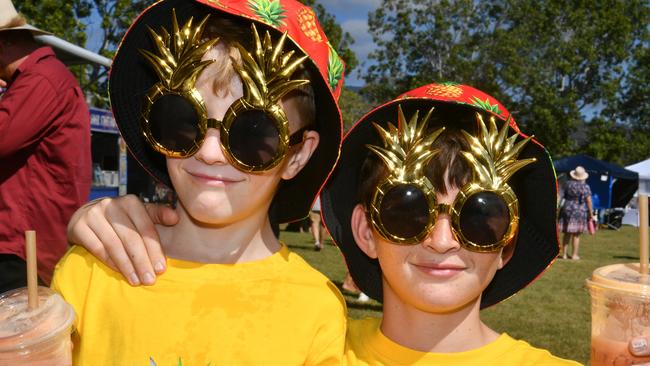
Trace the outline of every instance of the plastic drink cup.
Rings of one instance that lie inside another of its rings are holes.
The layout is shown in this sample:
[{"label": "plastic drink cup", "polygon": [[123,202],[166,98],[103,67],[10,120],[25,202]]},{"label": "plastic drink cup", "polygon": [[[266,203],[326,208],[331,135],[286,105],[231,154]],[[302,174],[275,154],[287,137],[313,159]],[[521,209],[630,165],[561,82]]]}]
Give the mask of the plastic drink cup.
[{"label": "plastic drink cup", "polygon": [[28,309],[27,287],[6,292],[0,295],[0,365],[22,366],[26,365],[35,366],[62,366],[72,365],[71,351],[72,351],[71,333],[75,316],[73,308],[58,294],[46,287],[38,287],[38,293],[39,307],[32,310]]},{"label": "plastic drink cup", "polygon": [[650,362],[650,357],[635,357],[629,352],[628,343],[634,336],[650,336],[650,277],[639,274],[639,263],[609,265],[598,268],[592,273],[592,277],[586,281],[591,295],[592,332],[591,337],[591,366],[627,366],[639,363]]}]

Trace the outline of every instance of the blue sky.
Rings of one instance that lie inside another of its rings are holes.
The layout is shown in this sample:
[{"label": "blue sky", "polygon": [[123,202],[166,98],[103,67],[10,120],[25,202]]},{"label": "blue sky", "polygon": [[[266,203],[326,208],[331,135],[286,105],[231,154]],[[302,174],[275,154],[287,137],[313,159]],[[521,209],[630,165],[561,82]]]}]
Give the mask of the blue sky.
[{"label": "blue sky", "polygon": [[368,53],[373,49],[374,44],[368,30],[367,21],[368,13],[380,6],[381,0],[320,0],[319,2],[325,7],[330,14],[334,15],[343,29],[351,34],[355,41],[351,48],[356,54],[360,64],[354,72],[345,81],[346,85],[351,86],[359,86],[363,85],[363,81],[359,77],[358,72],[363,66],[362,64],[367,58]]},{"label": "blue sky", "polygon": [[[343,29],[351,34],[355,41],[351,48],[356,54],[360,64],[357,68],[345,81],[346,85],[351,86],[362,86],[363,82],[359,77],[358,71],[363,67],[362,63],[366,60],[368,53],[373,49],[374,44],[368,30],[367,23],[368,13],[380,6],[381,0],[319,0],[329,13],[335,16],[337,21],[341,25]],[[88,40],[87,45],[92,51],[96,51],[99,47],[100,38],[99,29],[99,17],[91,17],[88,25]]]}]

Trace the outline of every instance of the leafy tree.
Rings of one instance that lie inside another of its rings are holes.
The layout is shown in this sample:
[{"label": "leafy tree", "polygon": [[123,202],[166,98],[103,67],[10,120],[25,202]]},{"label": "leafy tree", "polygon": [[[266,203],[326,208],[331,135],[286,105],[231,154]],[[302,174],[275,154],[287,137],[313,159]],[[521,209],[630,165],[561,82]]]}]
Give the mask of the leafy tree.
[{"label": "leafy tree", "polygon": [[341,109],[345,131],[349,130],[353,125],[357,121],[366,113],[370,111],[371,105],[361,94],[344,86],[339,100],[339,104]]},{"label": "leafy tree", "polygon": [[[512,108],[520,111],[518,115],[524,126],[537,134],[541,140],[547,143],[552,153],[562,155],[576,153],[586,141],[576,141],[573,132],[582,124],[596,117],[598,107],[616,104],[616,94],[627,81],[625,67],[636,44],[646,38],[649,19],[648,4],[641,1],[616,1],[603,0],[590,2],[526,1],[509,4],[503,8],[508,20],[497,33],[500,46],[494,50],[500,53],[509,51],[507,43],[512,38],[518,39],[516,53],[508,53],[504,60],[503,82],[516,93],[508,93],[512,100]],[[590,130],[590,123],[585,126]]]},{"label": "leafy tree", "polygon": [[[629,76],[626,82],[619,91],[617,102],[603,111],[602,115],[610,120],[622,122],[626,130],[626,143],[624,143],[625,151],[620,163],[626,165],[650,158],[650,48],[647,41],[638,45],[634,51],[629,68]],[[599,157],[603,152],[599,150],[593,153]]]},{"label": "leafy tree", "polygon": [[[59,0],[26,0],[16,3],[17,10],[24,14],[30,23],[72,43],[84,46],[87,40],[87,24],[92,21],[99,20],[101,36],[98,49],[94,51],[111,59],[118,45],[127,28],[138,13],[144,9],[149,1],[137,0],[72,0],[63,2]],[[98,107],[108,107],[107,80],[107,70],[104,66],[92,65],[79,65],[70,67],[79,81],[84,91],[91,96],[91,104]]]},{"label": "leafy tree", "polygon": [[625,165],[630,163],[627,159],[629,154],[628,143],[630,132],[626,127],[611,120],[599,118],[593,118],[587,131],[587,136],[586,140],[589,142],[582,151],[589,155],[599,159],[615,163],[621,165]]},{"label": "leafy tree", "polygon": [[22,13],[30,24],[42,29],[50,32],[75,44],[84,44],[86,40],[85,25],[80,19],[90,16],[91,6],[87,0],[71,0],[64,2],[57,0],[22,0],[14,4],[18,12]]},{"label": "leafy tree", "polygon": [[468,59],[471,24],[475,23],[476,6],[472,0],[450,1],[445,0],[433,2],[426,0],[383,0],[382,5],[369,15],[369,30],[377,47],[368,57],[372,62],[364,78],[368,84],[364,92],[376,102],[388,100],[405,91],[435,80],[444,81],[453,79],[464,80],[463,74],[469,75],[464,59]]},{"label": "leafy tree", "polygon": [[[150,1],[138,0],[85,0],[91,2],[93,10],[98,16],[101,25],[100,29],[101,35],[99,47],[95,52],[110,59],[112,59],[123,36],[134,19],[149,5]],[[88,65],[85,70],[86,73],[83,79],[85,82],[83,86],[85,91],[93,94],[93,104],[102,107],[109,107],[108,92],[108,69],[102,66],[94,65]]]},{"label": "leafy tree", "polygon": [[647,41],[635,50],[633,60],[629,67],[629,76],[626,83],[620,93],[618,108],[614,111],[608,111],[619,120],[646,131],[650,131],[650,48]]},{"label": "leafy tree", "polygon": [[[106,57],[112,58],[122,37],[135,17],[151,3],[146,0],[72,0],[64,2],[57,0],[24,0],[16,4],[17,10],[23,13],[28,19],[30,23],[73,43],[84,46],[87,40],[87,23],[99,21],[99,27],[100,37],[97,49],[92,50]],[[322,5],[313,0],[303,0],[304,3],[313,7],[327,35],[330,42],[345,61],[347,74],[353,70],[357,64],[356,56],[349,46],[354,42],[349,33],[343,31],[333,15],[329,14]],[[108,107],[109,103],[107,90],[108,86],[107,70],[104,66],[90,65],[80,65],[71,67],[82,87],[91,97],[91,104],[98,107]]]},{"label": "leafy tree", "polygon": [[[373,64],[365,76],[368,85],[364,92],[375,100],[386,100],[410,88],[434,81],[455,81],[472,85],[493,95],[509,107],[524,131],[531,131],[557,156],[571,154],[583,148],[586,142],[576,131],[592,128],[589,121],[600,116],[605,111],[615,110],[628,101],[647,95],[647,74],[631,74],[632,66],[640,65],[641,45],[647,44],[650,13],[647,2],[634,0],[624,2],[612,0],[584,1],[534,0],[477,2],[469,0],[411,0],[383,0],[381,6],[369,16],[369,29],[378,48],[369,56]],[[634,78],[646,82],[636,90],[630,84]],[[618,114],[612,123],[623,123],[627,117]],[[594,129],[602,128],[601,124],[594,123]]]}]

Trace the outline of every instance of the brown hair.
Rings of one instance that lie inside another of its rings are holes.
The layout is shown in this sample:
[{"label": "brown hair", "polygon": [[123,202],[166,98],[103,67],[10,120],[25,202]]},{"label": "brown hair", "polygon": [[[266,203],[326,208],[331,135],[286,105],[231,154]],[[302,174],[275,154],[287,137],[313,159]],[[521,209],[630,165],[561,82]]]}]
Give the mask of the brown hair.
[{"label": "brown hair", "polygon": [[[218,52],[220,57],[216,57],[214,63],[208,67],[212,73],[212,90],[217,95],[230,94],[230,84],[233,78],[239,76],[233,66],[233,62],[241,65],[241,54],[234,44],[238,43],[247,49],[252,49],[252,41],[250,35],[250,27],[242,24],[242,19],[232,19],[226,15],[216,16],[212,15],[208,21],[203,33],[205,39],[219,38],[220,40],[209,52]],[[297,128],[314,125],[316,112],[314,92],[310,83],[295,89],[284,97],[285,100],[296,98],[296,105],[300,117]],[[292,75],[292,79],[302,79],[313,80],[313,76],[309,69],[302,64]],[[285,48],[291,48],[293,42],[285,42]],[[295,49],[298,55],[303,52]],[[262,28],[257,31],[263,34]]]},{"label": "brown hair", "polygon": [[[469,110],[463,111],[450,111],[440,114],[434,113],[431,117],[427,132],[431,133],[444,125],[445,129],[436,140],[432,143],[432,147],[438,151],[431,159],[425,169],[425,174],[434,187],[437,193],[447,194],[449,188],[461,188],[472,179],[473,171],[466,159],[461,155],[461,151],[469,151],[470,147],[465,137],[461,132],[461,128],[467,130],[472,134],[476,133],[472,127],[476,127],[476,112]],[[383,161],[374,153],[369,151],[360,170],[357,194],[357,203],[363,204],[366,208],[370,207],[372,196],[377,186],[388,174],[387,168]],[[503,258],[509,258],[513,253],[516,241],[517,235],[511,241],[503,250]],[[454,121],[453,126],[442,121]],[[483,114],[484,119],[490,117]]]},{"label": "brown hair", "polygon": [[[445,131],[433,142],[432,147],[439,151],[431,158],[424,172],[438,193],[446,194],[448,187],[460,188],[472,178],[472,171],[466,160],[462,157],[460,152],[469,150],[469,145],[459,129],[447,127]],[[380,182],[388,176],[387,168],[383,162],[376,154],[369,152],[362,165],[359,177],[359,187],[357,193],[357,202],[369,207],[375,189]],[[427,131],[432,132],[441,126],[431,127]]]}]

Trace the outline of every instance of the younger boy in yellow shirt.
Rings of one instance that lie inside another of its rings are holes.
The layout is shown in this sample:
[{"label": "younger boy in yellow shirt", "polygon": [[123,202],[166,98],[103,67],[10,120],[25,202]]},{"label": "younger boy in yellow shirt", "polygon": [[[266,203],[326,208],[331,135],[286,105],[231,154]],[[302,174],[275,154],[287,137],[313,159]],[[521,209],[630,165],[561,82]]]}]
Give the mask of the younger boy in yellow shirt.
[{"label": "younger boy in yellow shirt", "polygon": [[[81,247],[73,247],[58,264],[52,286],[73,306],[77,314],[74,354],[75,365],[340,365],[344,345],[345,306],[340,294],[330,281],[275,238],[268,217],[284,222],[306,216],[316,195],[338,158],[341,135],[341,118],[336,102],[341,87],[342,65],[316,21],[312,9],[292,0],[275,0],[268,7],[258,1],[210,0],[163,0],[152,5],[134,21],[117,51],[110,75],[110,95],[116,121],[132,155],[152,176],[174,188],[180,200],[174,213],[179,221],[175,226],[158,226],[156,232],[168,257],[156,266],[167,268],[153,287],[131,287],[140,280],[129,275],[130,283]],[[100,202],[87,212],[107,206]],[[143,216],[131,215],[129,221]]]},{"label": "younger boy in yellow shirt", "polygon": [[538,277],[556,257],[559,248],[555,228],[556,179],[551,161],[545,149],[534,140],[529,142],[504,107],[492,97],[469,86],[447,83],[427,85],[409,92],[367,114],[348,133],[343,143],[339,163],[321,194],[321,207],[325,223],[345,257],[350,273],[361,291],[383,303],[383,317],[349,321],[345,359],[347,365],[444,365],[448,366],[491,365],[577,365],[507,335],[497,333],[481,321],[479,310],[508,298]]}]

